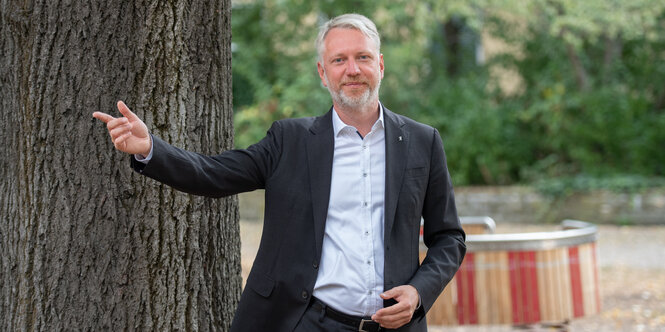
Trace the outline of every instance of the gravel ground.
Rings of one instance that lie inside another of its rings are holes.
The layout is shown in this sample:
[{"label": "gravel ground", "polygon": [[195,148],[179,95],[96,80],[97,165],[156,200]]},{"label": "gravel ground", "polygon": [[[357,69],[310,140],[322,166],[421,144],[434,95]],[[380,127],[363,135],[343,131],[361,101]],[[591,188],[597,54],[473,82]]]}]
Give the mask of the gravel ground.
[{"label": "gravel ground", "polygon": [[[602,302],[602,312],[596,315],[573,320],[565,329],[540,326],[530,326],[528,331],[588,331],[603,332],[607,331],[632,332],[652,331],[665,332],[665,226],[617,226],[599,225],[598,254],[599,273]],[[261,233],[261,222],[241,222],[242,258],[243,278],[245,279],[255,256]],[[429,332],[498,332],[524,330],[509,326],[493,326],[474,326],[452,327],[431,326]],[[554,230],[554,226],[505,224],[497,226],[497,232],[503,233]]]}]

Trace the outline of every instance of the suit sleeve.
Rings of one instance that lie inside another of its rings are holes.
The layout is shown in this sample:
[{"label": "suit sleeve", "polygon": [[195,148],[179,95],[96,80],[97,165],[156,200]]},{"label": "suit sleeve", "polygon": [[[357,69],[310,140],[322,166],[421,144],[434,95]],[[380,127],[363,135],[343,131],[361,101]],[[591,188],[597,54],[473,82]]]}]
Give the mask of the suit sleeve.
[{"label": "suit sleeve", "polygon": [[132,158],[131,164],[134,170],[142,174],[181,191],[191,194],[212,197],[222,197],[265,187],[266,180],[270,177],[278,163],[281,153],[281,143],[282,131],[279,122],[275,122],[262,140],[246,149],[242,150],[230,150],[214,156],[207,156],[177,148],[153,136],[153,157],[147,164],[143,164]]},{"label": "suit sleeve", "polygon": [[421,299],[421,311],[416,313],[422,315],[430,309],[436,299],[453,277],[459,267],[466,252],[465,239],[465,234],[461,226],[457,213],[451,179],[447,168],[445,153],[439,132],[433,129],[433,141],[431,145],[431,162],[429,178],[424,201],[422,216],[424,220],[423,239],[428,251],[420,267],[409,283],[419,291]]}]

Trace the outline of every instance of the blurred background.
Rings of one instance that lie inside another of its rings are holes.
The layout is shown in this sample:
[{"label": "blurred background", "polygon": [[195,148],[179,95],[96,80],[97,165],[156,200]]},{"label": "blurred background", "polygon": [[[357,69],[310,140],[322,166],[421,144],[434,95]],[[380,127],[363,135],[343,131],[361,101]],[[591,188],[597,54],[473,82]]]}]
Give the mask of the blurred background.
[{"label": "blurred background", "polygon": [[[391,110],[436,127],[443,138],[460,215],[488,215],[497,221],[497,232],[543,231],[567,217],[600,224],[598,246],[603,313],[574,323],[568,328],[575,331],[665,331],[665,322],[665,154],[665,0],[560,0],[378,1],[234,0],[232,11],[233,86],[236,144],[241,149],[261,139],[273,121],[284,118],[321,115],[332,105],[328,92],[319,82],[314,44],[318,26],[336,15],[353,11],[367,16],[375,22],[380,33],[386,70],[379,98]],[[262,193],[241,195],[241,229],[243,240],[243,269],[251,265],[261,231]],[[454,331],[510,330],[515,327],[465,327]]]},{"label": "blurred background", "polygon": [[665,184],[665,50],[665,2],[658,0],[609,1],[605,0],[570,1],[560,0],[509,1],[505,0],[488,1],[410,0],[374,1],[235,0],[232,12],[233,51],[233,90],[237,147],[245,147],[263,137],[272,121],[283,118],[319,115],[327,111],[331,104],[328,92],[320,83],[316,70],[314,43],[318,26],[334,16],[349,12],[361,13],[374,20],[382,37],[382,50],[386,68],[379,98],[390,109],[438,128],[443,138],[453,179],[456,185],[510,185],[558,179],[557,183],[539,183],[549,192],[600,187],[627,189]]}]

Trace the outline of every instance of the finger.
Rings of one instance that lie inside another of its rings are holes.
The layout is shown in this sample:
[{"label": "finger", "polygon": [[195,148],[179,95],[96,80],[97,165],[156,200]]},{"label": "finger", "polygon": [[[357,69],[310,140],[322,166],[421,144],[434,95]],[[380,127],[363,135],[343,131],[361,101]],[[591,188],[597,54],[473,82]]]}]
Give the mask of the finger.
[{"label": "finger", "polygon": [[121,118],[115,118],[107,123],[107,127],[109,131],[110,131],[118,127],[126,124],[129,122],[127,118],[123,117],[119,117]]},{"label": "finger", "polygon": [[91,115],[93,115],[93,117],[98,119],[105,123],[107,123],[112,120],[115,119],[114,117],[105,113],[99,112],[95,112]]},{"label": "finger", "polygon": [[379,295],[384,299],[395,299],[398,303],[407,304],[409,307],[417,305],[412,301],[418,301],[419,296],[417,290],[413,286],[407,285],[402,285],[404,286],[399,286],[386,291]]},{"label": "finger", "polygon": [[113,142],[115,146],[115,147],[119,149],[119,145],[121,145],[125,140],[131,136],[131,134],[132,133],[128,132],[116,138]]},{"label": "finger", "polygon": [[403,311],[407,311],[408,309],[408,305],[402,303],[398,303],[391,306],[383,308],[379,310],[374,315],[378,317],[377,318],[385,317],[397,314]]},{"label": "finger", "polygon": [[408,316],[392,316],[387,318],[379,320],[375,320],[381,326],[385,328],[397,328],[402,326],[409,322],[412,318]]},{"label": "finger", "polygon": [[380,294],[380,297],[385,300],[397,297],[399,294],[398,290],[395,288],[393,288]]},{"label": "finger", "polygon": [[131,133],[131,126],[129,125],[124,125],[115,128],[109,131],[109,133],[112,138],[112,139],[116,139],[121,136],[128,133]]},{"label": "finger", "polygon": [[118,101],[117,106],[120,113],[131,121],[141,120],[126,106],[126,104],[122,101]]},{"label": "finger", "polygon": [[377,312],[372,318],[372,319],[380,324],[385,327],[390,328],[398,327],[405,324],[412,319],[412,315],[410,312],[405,310],[406,311],[402,311],[392,314],[385,315],[387,314],[385,312],[381,313]]},{"label": "finger", "polygon": [[409,320],[405,319],[401,320],[399,320],[391,322],[384,323],[380,323],[380,326],[387,329],[396,329],[402,326],[403,326],[409,322]]},{"label": "finger", "polygon": [[388,328],[394,328],[399,327],[409,322],[411,318],[412,317],[404,316],[406,315],[403,315],[399,316],[393,316],[377,321],[376,322],[380,324],[382,326]]}]

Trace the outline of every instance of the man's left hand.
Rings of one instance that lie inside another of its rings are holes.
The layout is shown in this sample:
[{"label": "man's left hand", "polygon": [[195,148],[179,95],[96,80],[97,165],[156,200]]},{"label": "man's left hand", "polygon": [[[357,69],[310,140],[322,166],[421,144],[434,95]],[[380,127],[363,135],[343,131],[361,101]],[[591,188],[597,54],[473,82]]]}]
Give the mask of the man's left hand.
[{"label": "man's left hand", "polygon": [[398,328],[408,323],[411,319],[419,303],[419,295],[415,287],[408,285],[403,285],[391,289],[385,292],[380,295],[384,300],[393,298],[397,303],[389,307],[378,310],[371,318],[376,322],[380,324],[383,328],[394,329]]}]

